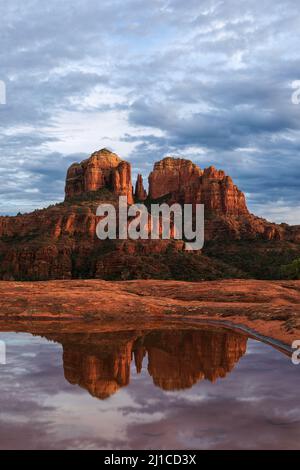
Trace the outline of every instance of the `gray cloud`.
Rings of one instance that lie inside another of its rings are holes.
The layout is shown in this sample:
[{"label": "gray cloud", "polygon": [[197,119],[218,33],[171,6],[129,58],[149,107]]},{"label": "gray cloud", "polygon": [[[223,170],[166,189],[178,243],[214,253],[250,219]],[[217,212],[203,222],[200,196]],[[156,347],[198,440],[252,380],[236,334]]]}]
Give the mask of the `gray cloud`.
[{"label": "gray cloud", "polygon": [[253,0],[249,1],[189,0],[188,6],[179,0],[156,0],[146,3],[138,0],[114,1],[79,0],[62,2],[52,0],[46,4],[33,0],[25,3],[20,0],[13,0],[7,4],[1,3],[2,35],[0,54],[0,79],[6,80],[8,101],[6,106],[0,106],[0,190],[1,194],[0,213],[13,213],[39,207],[63,199],[64,173],[73,158],[79,159],[101,146],[108,145],[132,161],[135,173],[140,171],[146,176],[154,161],[168,154],[183,155],[196,161],[202,166],[214,164],[233,176],[238,185],[247,193],[250,209],[275,220],[284,220],[285,216],[291,222],[300,223],[298,196],[300,133],[300,107],[291,103],[291,82],[300,78],[300,57],[298,51],[300,23],[297,4],[293,1]]}]

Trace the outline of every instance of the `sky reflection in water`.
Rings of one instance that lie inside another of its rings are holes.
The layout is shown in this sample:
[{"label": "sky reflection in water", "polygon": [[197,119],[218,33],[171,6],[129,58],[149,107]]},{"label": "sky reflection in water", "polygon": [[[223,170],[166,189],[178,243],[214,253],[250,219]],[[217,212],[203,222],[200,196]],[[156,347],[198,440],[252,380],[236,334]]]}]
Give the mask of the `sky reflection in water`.
[{"label": "sky reflection in water", "polygon": [[21,333],[0,333],[0,339],[7,343],[7,366],[0,366],[1,379],[0,449],[74,449],[153,449],[300,448],[300,366],[294,366],[289,358],[269,346],[237,334],[214,330],[156,331],[143,332],[124,332],[92,334],[48,334],[44,337]]}]

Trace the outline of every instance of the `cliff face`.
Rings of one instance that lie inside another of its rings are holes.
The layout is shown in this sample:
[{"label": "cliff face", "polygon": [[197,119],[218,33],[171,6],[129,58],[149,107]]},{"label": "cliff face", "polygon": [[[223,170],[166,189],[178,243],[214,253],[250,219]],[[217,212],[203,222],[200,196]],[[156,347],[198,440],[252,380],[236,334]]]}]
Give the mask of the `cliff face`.
[{"label": "cliff face", "polygon": [[232,179],[222,171],[218,171],[214,167],[210,167],[205,169],[201,178],[198,184],[195,188],[190,191],[188,188],[185,194],[185,201],[191,200],[192,202],[203,203],[208,211],[214,213],[239,217],[245,216],[249,216],[244,194],[233,183]]},{"label": "cliff face", "polygon": [[212,166],[202,170],[190,161],[181,159],[174,159],[168,157],[154,165],[154,169],[149,178],[149,197],[153,200],[162,198],[169,203],[179,202],[183,204],[205,204],[205,240],[253,240],[257,239],[266,240],[287,240],[299,242],[300,230],[292,230],[288,227],[274,224],[255,216],[249,212],[246,203],[245,196],[233,182],[230,176]]},{"label": "cliff face", "polygon": [[133,201],[131,175],[131,168],[130,164],[122,160],[115,154],[106,149],[103,149],[92,154],[90,158],[80,163],[73,164],[68,170],[66,180],[65,194],[66,200],[91,192],[98,191],[102,189],[107,189],[112,191],[116,196],[125,195],[128,197],[128,203],[132,205]]},{"label": "cliff face", "polygon": [[65,377],[71,384],[78,385],[86,389],[91,395],[100,399],[105,399],[114,394],[122,387],[126,386],[130,383],[131,369],[131,364],[133,360],[138,374],[148,365],[148,373],[152,378],[155,385],[165,390],[172,391],[190,388],[199,381],[205,379],[213,382],[231,372],[235,365],[246,352],[247,340],[245,336],[232,333],[225,333],[220,331],[200,330],[166,331],[162,330],[142,333],[133,331],[114,333],[54,335],[46,335],[49,339],[59,342],[63,347],[63,360]]},{"label": "cliff face", "polygon": [[196,185],[199,181],[199,179],[204,172],[189,160],[167,157],[166,158],[154,164],[154,169],[149,176],[149,195],[151,199],[158,199],[170,193],[179,193],[184,189]]},{"label": "cliff face", "polygon": [[[264,265],[280,266],[281,259],[285,265],[300,255],[300,228],[273,224],[250,214],[247,208],[244,195],[234,184],[231,178],[213,167],[202,170],[190,161],[168,157],[157,163],[149,177],[149,197],[146,193],[141,175],[137,179],[134,197],[133,193],[130,164],[104,148],[83,162],[71,166],[67,173],[65,202],[49,208],[14,217],[0,217],[0,280],[37,280],[83,278],[121,279],[154,278],[192,280],[234,277],[256,276],[256,272],[250,270],[253,256],[247,261],[231,266],[231,259],[223,261],[224,257],[217,248],[226,243],[242,242],[252,244],[243,257],[256,252],[261,258],[261,250],[269,252]],[[109,202],[117,206],[119,195],[126,195],[129,203],[144,201],[149,204],[156,200],[171,203],[205,204],[205,242],[218,244],[212,249],[205,245],[202,255],[198,253],[189,254],[184,251],[184,242],[171,240],[121,241],[100,241],[96,236],[97,217],[96,212],[98,205],[103,202]],[[274,252],[263,243],[267,241],[277,244]],[[204,255],[209,252],[209,259]]]},{"label": "cliff face", "polygon": [[222,171],[217,170],[213,167],[209,167],[203,171],[189,160],[179,159],[173,159],[168,157],[155,164],[153,172],[149,175],[149,195],[151,199],[158,199],[164,196],[168,196],[172,199],[185,203],[204,204],[206,211],[224,215],[240,216],[249,215],[244,195],[233,183],[232,179]]}]

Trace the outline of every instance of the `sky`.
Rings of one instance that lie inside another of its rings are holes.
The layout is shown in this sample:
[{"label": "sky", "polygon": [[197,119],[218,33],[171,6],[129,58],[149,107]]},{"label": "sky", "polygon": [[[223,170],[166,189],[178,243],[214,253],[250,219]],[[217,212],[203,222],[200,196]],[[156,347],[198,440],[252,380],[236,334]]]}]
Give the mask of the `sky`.
[{"label": "sky", "polygon": [[296,0],[185,0],[64,0],[50,0],[46,2],[35,0],[0,0],[1,29],[0,34],[0,80],[6,84],[6,104],[0,104],[0,214],[5,215],[28,212],[63,200],[66,169],[72,163],[84,159],[94,151],[107,147],[132,163],[133,179],[140,171],[146,179],[155,162],[168,155],[185,157],[194,161],[202,168],[213,165],[225,171],[245,193],[250,211],[272,221],[300,224],[299,180],[300,176],[300,106],[292,102],[293,82],[300,80],[300,8]]}]

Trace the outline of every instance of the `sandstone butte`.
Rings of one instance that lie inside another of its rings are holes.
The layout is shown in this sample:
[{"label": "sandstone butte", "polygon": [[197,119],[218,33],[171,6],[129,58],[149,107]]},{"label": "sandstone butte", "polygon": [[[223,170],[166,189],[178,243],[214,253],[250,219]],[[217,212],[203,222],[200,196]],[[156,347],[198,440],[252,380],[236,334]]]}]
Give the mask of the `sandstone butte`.
[{"label": "sandstone butte", "polygon": [[[64,202],[32,213],[10,217],[0,217],[0,279],[7,280],[29,281],[59,279],[95,278],[108,280],[145,279],[207,280],[225,278],[247,278],[278,279],[281,266],[300,256],[300,227],[274,224],[253,215],[248,211],[244,195],[224,172],[211,167],[203,170],[189,160],[168,157],[157,163],[149,176],[149,195],[145,189],[142,176],[138,175],[134,193],[131,174],[131,165],[107,149],[101,149],[82,162],[71,165],[67,172]],[[156,201],[205,204],[205,234],[206,242],[202,252],[188,253],[184,251],[184,244],[181,240],[147,241],[100,241],[96,236],[96,209],[100,202],[110,202],[116,205],[119,195],[126,195],[129,203],[144,201],[146,205]]]},{"label": "sandstone butte", "polygon": [[[141,174],[137,179],[134,192],[132,182],[131,165],[107,149],[102,149],[80,163],[73,164],[67,172],[64,202],[32,213],[9,217],[0,217],[0,280],[0,295],[1,301],[0,318],[6,321],[14,319],[99,319],[102,323],[116,318],[134,322],[166,315],[170,317],[183,315],[187,318],[228,318],[232,321],[254,326],[262,333],[272,332],[273,337],[289,343],[299,330],[300,282],[281,280],[281,267],[300,256],[300,227],[274,224],[249,213],[244,195],[224,172],[211,167],[202,170],[190,160],[168,157],[155,164],[149,178],[149,189],[147,194]],[[146,205],[153,202],[205,204],[205,246],[201,252],[185,253],[183,240],[149,241],[100,241],[96,236],[96,209],[102,201],[117,205],[119,195],[126,195],[130,203],[144,201]],[[278,278],[277,282],[265,281]],[[33,283],[27,281],[49,281]],[[250,278],[262,279],[256,282]],[[214,282],[193,282],[207,280]],[[225,280],[234,278],[241,280]]]},{"label": "sandstone butte", "polygon": [[101,189],[108,188],[115,196],[127,196],[129,204],[133,204],[133,197],[131,175],[131,168],[130,164],[122,160],[115,154],[103,148],[101,151],[93,153],[90,158],[80,163],[74,163],[68,170],[66,180],[66,200],[71,200],[75,196],[79,196],[91,192],[95,192]]}]

